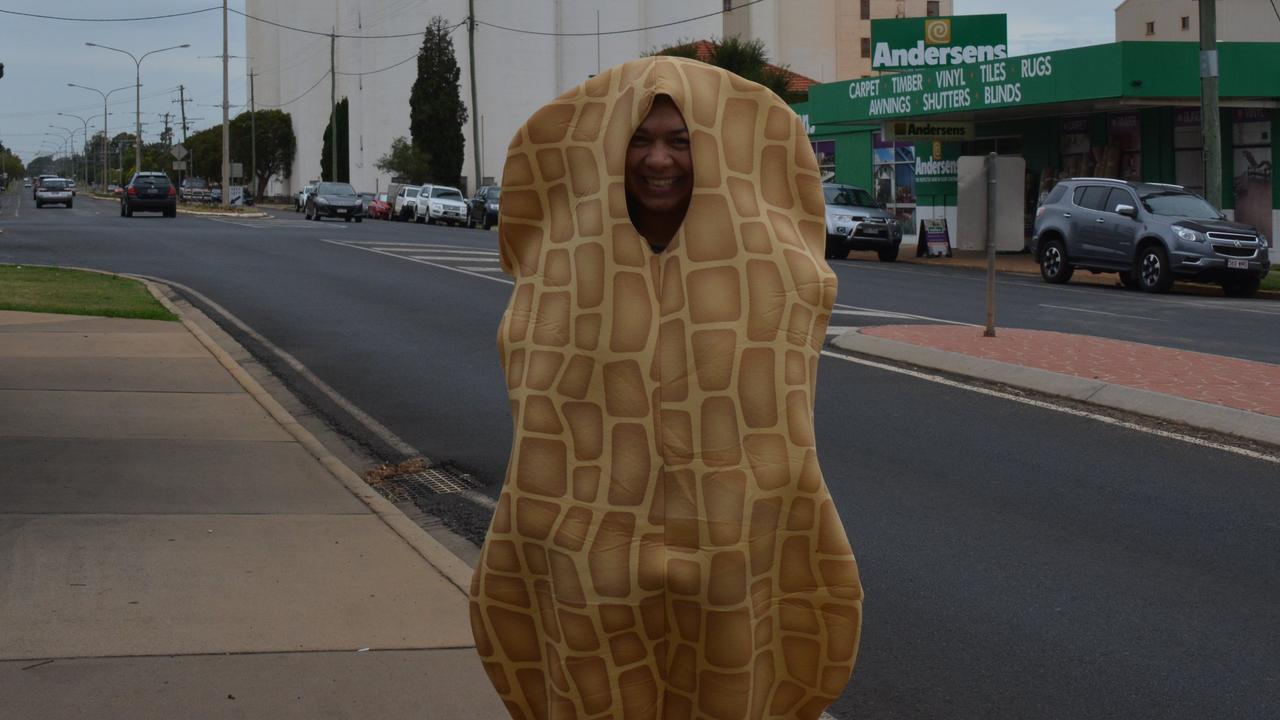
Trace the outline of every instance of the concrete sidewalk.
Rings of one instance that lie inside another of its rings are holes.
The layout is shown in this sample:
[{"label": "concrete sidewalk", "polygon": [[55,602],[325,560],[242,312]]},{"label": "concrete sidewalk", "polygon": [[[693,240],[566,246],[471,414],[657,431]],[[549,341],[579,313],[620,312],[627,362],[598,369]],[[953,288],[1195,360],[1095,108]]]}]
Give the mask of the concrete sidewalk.
[{"label": "concrete sidewalk", "polygon": [[315,718],[506,718],[473,648],[465,589],[471,570],[339,463],[194,324],[0,312],[0,704],[0,716],[18,718]]}]

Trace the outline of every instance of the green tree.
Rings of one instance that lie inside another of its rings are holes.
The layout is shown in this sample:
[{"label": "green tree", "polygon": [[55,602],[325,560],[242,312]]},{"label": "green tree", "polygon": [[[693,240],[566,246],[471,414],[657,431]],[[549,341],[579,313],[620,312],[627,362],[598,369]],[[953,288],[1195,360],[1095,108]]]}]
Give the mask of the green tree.
[{"label": "green tree", "polygon": [[451,27],[443,17],[437,15],[431,19],[424,33],[423,43],[418,55],[418,73],[410,94],[410,129],[413,145],[425,160],[425,175],[422,179],[426,182],[459,185],[465,149],[463,128],[469,117],[467,109],[462,100],[459,82],[460,74],[450,33]]},{"label": "green tree", "polygon": [[[789,71],[786,65],[779,66],[771,64],[762,39],[744,40],[734,35],[718,41],[711,41],[711,54],[707,61],[711,65],[730,71],[748,80],[761,84],[789,103],[800,102],[807,99],[807,94],[789,91]],[[696,42],[685,41],[652,51],[648,54],[682,57],[702,60],[698,56]]]},{"label": "green tree", "polygon": [[392,143],[390,151],[376,161],[375,166],[380,170],[392,175],[392,182],[405,182],[418,183],[429,174],[425,155],[409,141],[403,137],[398,137]]},{"label": "green tree", "polygon": [[[349,163],[349,127],[348,123],[349,105],[347,98],[343,98],[337,105],[336,109],[337,121],[337,173],[336,182],[350,182]],[[333,173],[332,140],[334,121],[333,112],[324,131],[321,160],[321,179],[325,181],[334,181]]]},{"label": "green tree", "polygon": [[4,174],[11,181],[24,177],[26,170],[23,164],[19,158],[6,149],[0,150],[0,174]]},{"label": "green tree", "polygon": [[204,178],[209,182],[221,182],[221,160],[222,148],[221,125],[216,125],[189,135],[187,141],[183,144],[189,149],[187,176]]},{"label": "green tree", "polygon": [[252,143],[256,124],[256,166],[257,172],[255,197],[261,197],[270,176],[277,175],[286,178],[290,176],[296,152],[296,140],[290,115],[280,110],[260,110],[255,113],[244,112],[232,119],[230,128],[232,155],[251,173],[254,150]]}]

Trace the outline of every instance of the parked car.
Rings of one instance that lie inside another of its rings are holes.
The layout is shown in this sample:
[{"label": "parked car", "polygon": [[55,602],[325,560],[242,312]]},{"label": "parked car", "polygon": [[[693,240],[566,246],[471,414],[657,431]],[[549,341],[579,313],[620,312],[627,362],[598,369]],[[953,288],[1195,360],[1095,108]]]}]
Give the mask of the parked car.
[{"label": "parked car", "polygon": [[182,179],[180,186],[180,195],[183,202],[206,202],[210,200],[211,196],[208,182],[204,178],[194,177],[188,177]]},{"label": "parked car", "polygon": [[358,195],[361,201],[363,214],[368,217],[369,203],[377,196],[373,193],[369,192],[359,192]]},{"label": "parked car", "polygon": [[48,204],[62,204],[69,208],[73,207],[73,194],[69,187],[69,181],[58,177],[50,176],[42,176],[41,180],[34,190],[35,207],[40,208]]},{"label": "parked car", "polygon": [[405,185],[400,187],[392,209],[394,219],[403,221],[412,220],[422,223],[426,218],[418,213],[418,201],[422,186]]},{"label": "parked car", "polygon": [[1252,297],[1271,267],[1266,236],[1250,225],[1229,221],[1223,213],[1206,200],[1180,186],[1096,178],[1073,178],[1056,184],[1037,211],[1033,235],[1027,246],[1038,260],[1044,280],[1053,283],[1067,283],[1076,269],[1119,273],[1123,286],[1151,292],[1167,292],[1177,277],[1219,283],[1227,296]]},{"label": "parked car", "polygon": [[295,194],[295,212],[301,212],[304,208],[308,198],[315,188],[315,182],[307,184]]},{"label": "parked car", "polygon": [[373,219],[391,220],[391,207],[387,193],[378,193],[368,204],[366,212],[367,216]]},{"label": "parked car", "polygon": [[110,184],[108,187],[108,191],[110,194],[118,196],[122,194],[123,188],[116,184]]},{"label": "parked car", "polygon": [[32,182],[29,178],[24,180],[24,188],[31,188],[32,186]]},{"label": "parked car", "polygon": [[468,215],[467,226],[471,228],[478,226],[488,230],[498,222],[499,205],[501,189],[498,185],[487,185],[479,188],[476,193],[468,202],[469,211]]},{"label": "parked car", "polygon": [[71,192],[73,197],[75,197],[77,193],[77,185],[75,179],[68,179],[68,188]]},{"label": "parked car", "polygon": [[150,171],[136,172],[125,187],[120,200],[120,214],[124,217],[131,217],[135,211],[160,212],[166,217],[175,217],[177,205],[177,190],[164,172]]},{"label": "parked car", "polygon": [[[452,187],[440,185],[430,185],[426,191],[426,222],[431,223],[441,222],[453,225],[461,225],[465,223],[469,212],[466,200],[459,189]],[[423,198],[420,194],[420,205]]]},{"label": "parked car", "polygon": [[856,186],[824,182],[823,187],[826,206],[826,256],[829,260],[846,258],[851,250],[866,250],[877,251],[880,261],[891,262],[897,259],[902,239],[902,231],[892,212],[879,203],[865,190]]},{"label": "parked car", "polygon": [[361,199],[349,183],[335,182],[321,182],[315,186],[314,191],[308,196],[304,210],[306,219],[319,221],[323,217],[341,218],[349,223],[353,218],[357,222],[362,222],[363,212]]}]

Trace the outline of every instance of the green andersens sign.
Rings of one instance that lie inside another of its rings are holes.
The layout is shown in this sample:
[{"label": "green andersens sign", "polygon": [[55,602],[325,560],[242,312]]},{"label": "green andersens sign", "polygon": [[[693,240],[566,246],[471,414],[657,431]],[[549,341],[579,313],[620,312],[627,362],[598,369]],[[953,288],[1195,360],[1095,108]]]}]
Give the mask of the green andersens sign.
[{"label": "green andersens sign", "polygon": [[881,121],[896,118],[930,116],[1000,107],[1054,103],[1093,98],[1119,96],[1121,53],[1118,45],[1100,46],[1009,58],[963,66],[923,70],[821,85],[811,88],[809,108],[812,123]]},{"label": "green andersens sign", "polygon": [[872,21],[872,68],[879,70],[954,66],[1002,59],[1008,56],[1007,19],[1003,14],[885,19]]}]

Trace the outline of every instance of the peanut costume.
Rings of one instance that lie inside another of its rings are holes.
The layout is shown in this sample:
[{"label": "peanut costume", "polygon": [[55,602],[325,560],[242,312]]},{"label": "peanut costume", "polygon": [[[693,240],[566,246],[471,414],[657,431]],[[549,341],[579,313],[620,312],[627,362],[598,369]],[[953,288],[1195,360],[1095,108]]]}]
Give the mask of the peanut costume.
[{"label": "peanut costume", "polygon": [[[858,646],[862,593],[855,560],[816,461],[812,411],[818,359],[837,286],[824,259],[823,194],[803,123],[780,99],[760,86],[696,61],[662,57],[636,60],[604,72],[537,111],[511,142],[504,171],[499,240],[503,269],[517,281],[498,334],[516,428],[510,467],[471,588],[471,618],[479,654],[494,685],[515,720],[817,718],[848,682]],[[629,139],[659,93],[671,96],[689,128],[695,187],[684,225],[663,253],[654,253],[630,222],[624,188],[624,161]]]}]

